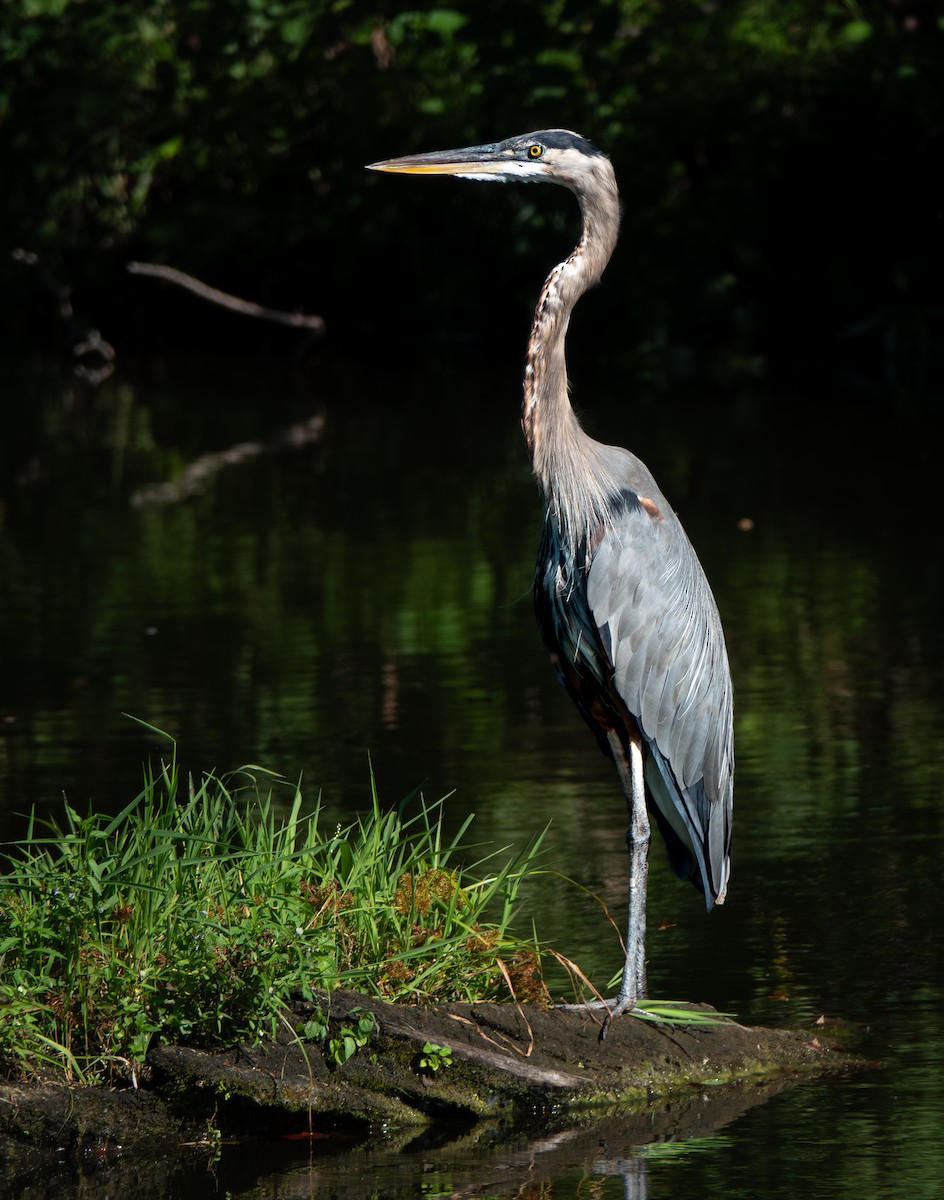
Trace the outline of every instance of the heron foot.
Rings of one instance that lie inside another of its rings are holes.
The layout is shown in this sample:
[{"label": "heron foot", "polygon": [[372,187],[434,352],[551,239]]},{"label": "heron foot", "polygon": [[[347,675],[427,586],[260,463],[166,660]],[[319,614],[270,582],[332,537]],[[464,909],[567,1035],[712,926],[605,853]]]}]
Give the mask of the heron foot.
[{"label": "heron foot", "polygon": [[606,1014],[599,1037],[601,1041],[605,1039],[612,1021],[628,1012],[638,1009],[645,1013],[644,1002],[630,997],[617,997],[610,999],[597,999],[574,1004],[561,1004],[554,1006],[561,1011],[578,1011],[589,1010],[596,1011],[605,1010]]},{"label": "heron foot", "polygon": [[614,1020],[637,1007],[637,1000],[631,996],[618,996],[612,1004],[607,1006],[609,1010],[604,1022],[599,1036],[601,1041],[605,1040],[611,1024]]}]

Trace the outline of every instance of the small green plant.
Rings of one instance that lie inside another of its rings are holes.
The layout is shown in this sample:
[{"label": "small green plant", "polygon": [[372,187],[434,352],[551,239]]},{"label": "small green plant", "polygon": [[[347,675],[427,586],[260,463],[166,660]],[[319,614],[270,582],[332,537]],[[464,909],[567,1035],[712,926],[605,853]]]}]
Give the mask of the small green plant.
[{"label": "small green plant", "polygon": [[322,1042],[326,1041],[329,1030],[329,1025],[319,1009],[317,1017],[313,1017],[306,1021],[301,1030],[303,1038],[308,1041],[317,1042]]},{"label": "small green plant", "polygon": [[420,1068],[434,1072],[447,1068],[452,1065],[452,1047],[441,1045],[428,1041],[423,1046],[419,1062]]},{"label": "small green plant", "polygon": [[354,1025],[345,1024],[341,1027],[338,1036],[328,1039],[328,1047],[329,1055],[336,1065],[342,1065],[352,1057],[360,1049],[367,1045],[376,1028],[376,1018],[372,1012],[358,1008],[351,1008],[351,1017],[360,1014]]}]

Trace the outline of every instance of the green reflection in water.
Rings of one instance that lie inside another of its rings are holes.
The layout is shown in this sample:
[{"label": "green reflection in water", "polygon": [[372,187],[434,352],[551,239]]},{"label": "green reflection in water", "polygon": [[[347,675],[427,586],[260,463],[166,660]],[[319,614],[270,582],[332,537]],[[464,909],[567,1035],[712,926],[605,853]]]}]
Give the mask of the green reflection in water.
[{"label": "green reflection in water", "polygon": [[[516,423],[517,379],[440,370],[384,378],[367,368],[314,367],[305,377],[200,362],[114,378],[93,394],[37,370],[8,373],[9,430],[0,443],[0,805],[8,834],[31,804],[53,810],[63,789],[77,805],[121,806],[138,787],[141,760],[154,750],[124,711],[171,731],[194,770],[257,762],[304,778],[343,819],[366,804],[368,751],[391,804],[418,787],[447,803],[456,824],[472,809],[483,841],[519,845],[551,821],[549,864],[601,895],[620,926],[625,892],[624,809],[613,774],[550,672],[534,627],[529,588],[541,514]],[[649,1169],[650,1196],[699,1190],[752,1195],[937,1195],[944,1080],[939,1068],[944,958],[938,900],[942,849],[942,538],[933,478],[902,422],[878,428],[841,409],[802,412],[767,395],[727,404],[607,397],[605,380],[590,417],[595,435],[633,447],[651,464],[701,553],[725,619],[736,685],[738,761],[734,869],[728,903],[707,917],[695,891],[677,884],[654,848],[650,909],[650,978],[661,996],[704,999],[756,1021],[837,1013],[871,1026],[892,1074],[785,1096],[746,1117],[731,1156],[720,1146]],[[547,873],[524,915],[602,985],[620,962],[619,936],[591,897]],[[901,495],[885,477],[892,462],[913,464]]]},{"label": "green reflection in water", "polygon": [[[6,732],[0,778],[6,811],[56,804],[59,792],[109,806],[125,802],[149,746],[121,714],[128,711],[174,733],[190,766],[225,770],[252,759],[307,778],[343,816],[364,803],[368,751],[390,803],[418,787],[434,797],[454,790],[455,821],[473,807],[483,838],[519,844],[550,820],[556,846],[548,862],[603,897],[621,926],[624,887],[623,806],[614,777],[547,667],[533,624],[529,585],[541,514],[516,425],[517,382],[437,372],[392,378],[321,367],[303,379],[197,363],[190,369],[112,381],[90,395],[29,377],[9,458],[0,598]],[[707,405],[604,402],[589,415],[596,433],[632,445],[650,461],[689,528],[714,584],[726,623],[736,683],[738,768],[735,868],[729,905],[706,918],[695,895],[672,880],[656,847],[652,891],[652,976],[663,993],[705,995],[722,1007],[814,1009],[840,995],[855,970],[842,939],[881,927],[918,929],[926,913],[912,884],[920,843],[940,841],[941,700],[938,566],[903,551],[893,532],[897,511],[850,501],[850,485],[868,451],[847,441],[840,457],[789,438],[783,410],[723,420]],[[549,874],[533,908],[601,985],[619,960],[618,936],[594,902]],[[908,978],[892,947],[878,938],[887,978]],[[725,948],[750,946],[749,964]]]}]

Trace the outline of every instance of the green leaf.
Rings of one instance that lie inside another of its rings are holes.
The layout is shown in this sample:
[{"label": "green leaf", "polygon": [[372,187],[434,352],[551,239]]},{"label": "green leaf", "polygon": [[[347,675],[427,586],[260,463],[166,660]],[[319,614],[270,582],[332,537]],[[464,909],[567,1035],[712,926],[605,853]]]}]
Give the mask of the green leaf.
[{"label": "green leaf", "polygon": [[858,44],[864,42],[873,36],[873,27],[871,23],[861,18],[847,23],[841,31],[842,40],[850,44]]},{"label": "green leaf", "polygon": [[429,30],[444,37],[450,37],[467,24],[468,19],[464,14],[454,10],[435,9],[428,12],[426,23]]}]

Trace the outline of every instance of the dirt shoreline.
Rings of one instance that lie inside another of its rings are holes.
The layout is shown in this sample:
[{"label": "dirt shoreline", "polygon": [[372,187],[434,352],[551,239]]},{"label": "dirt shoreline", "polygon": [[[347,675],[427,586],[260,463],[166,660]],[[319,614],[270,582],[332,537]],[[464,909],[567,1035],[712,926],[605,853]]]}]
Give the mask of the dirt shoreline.
[{"label": "dirt shoreline", "polygon": [[[375,1029],[368,1043],[341,1065],[322,1053],[322,1043],[302,1042],[286,1029],[278,1041],[217,1052],[170,1045],[156,1047],[149,1055],[147,1077],[137,1089],[75,1088],[37,1083],[0,1085],[0,1164],[8,1175],[39,1168],[47,1156],[108,1159],[119,1153],[143,1156],[182,1147],[204,1156],[225,1138],[265,1134],[296,1135],[348,1129],[369,1137],[373,1128],[413,1130],[443,1121],[465,1126],[497,1119],[513,1127],[568,1122],[579,1114],[650,1113],[677,1104],[697,1091],[747,1083],[760,1086],[868,1066],[830,1039],[827,1027],[811,1031],[766,1029],[731,1023],[673,1027],[625,1017],[614,1023],[605,1041],[599,1041],[600,1015],[588,1010],[565,1011],[507,1004],[456,1004],[426,1008],[390,1004],[343,990],[330,996],[330,1036],[339,1035],[367,1011],[374,1013]],[[449,1063],[434,1071],[419,1065],[426,1043],[450,1048]],[[302,1030],[312,1011],[300,1002],[286,1018],[294,1030]]]}]

